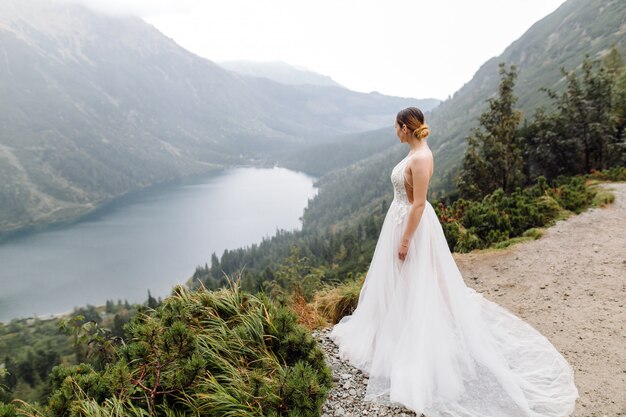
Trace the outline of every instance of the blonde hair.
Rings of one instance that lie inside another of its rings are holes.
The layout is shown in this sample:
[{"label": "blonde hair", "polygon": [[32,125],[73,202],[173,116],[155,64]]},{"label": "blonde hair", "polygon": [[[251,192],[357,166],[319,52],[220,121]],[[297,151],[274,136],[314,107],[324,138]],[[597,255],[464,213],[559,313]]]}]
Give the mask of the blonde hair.
[{"label": "blonde hair", "polygon": [[428,137],[430,133],[429,126],[425,123],[424,116],[421,110],[416,107],[408,107],[398,113],[396,117],[396,121],[400,126],[405,125],[411,130],[414,137],[420,141]]}]

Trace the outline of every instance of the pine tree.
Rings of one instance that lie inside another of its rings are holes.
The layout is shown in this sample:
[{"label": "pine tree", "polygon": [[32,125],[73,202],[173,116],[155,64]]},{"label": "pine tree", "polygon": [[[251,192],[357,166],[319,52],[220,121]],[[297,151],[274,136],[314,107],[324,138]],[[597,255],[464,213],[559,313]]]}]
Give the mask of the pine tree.
[{"label": "pine tree", "polygon": [[152,309],[156,308],[158,306],[158,302],[157,301],[151,294],[150,290],[148,290],[148,293],[147,306]]},{"label": "pine tree", "polygon": [[479,125],[468,138],[468,148],[463,161],[463,165],[457,180],[457,187],[462,198],[479,199],[498,188],[502,188],[507,193],[514,191],[516,187],[523,185],[524,180],[523,169],[523,155],[517,130],[523,114],[513,107],[517,99],[513,94],[514,82],[517,76],[515,65],[511,65],[508,72],[504,63],[499,63],[499,72],[501,79],[498,89],[498,96],[487,100],[490,108],[479,117]]},{"label": "pine tree", "polygon": [[579,154],[579,147],[575,138],[566,137],[562,134],[565,130],[563,118],[556,114],[548,114],[544,107],[540,107],[536,111],[533,122],[527,134],[526,158],[529,164],[530,178],[534,179],[540,176],[544,176],[548,179],[553,179],[560,175],[573,176],[583,171]]},{"label": "pine tree", "polygon": [[622,165],[626,164],[626,137],[623,135],[626,127],[626,68],[623,58],[614,43],[611,50],[603,59],[603,63],[613,80],[612,114],[615,127],[615,135],[609,146],[609,150],[611,157],[610,165]]},{"label": "pine tree", "polygon": [[577,76],[575,69],[568,72],[561,68],[561,72],[566,78],[567,85],[565,91],[560,95],[548,88],[542,88],[557,105],[557,124],[561,125],[558,141],[569,148],[572,142],[576,148],[575,155],[571,155],[563,161],[566,166],[562,169],[569,174],[589,173],[593,169],[604,169],[615,164],[615,142],[616,134],[613,113],[613,89],[614,79],[607,67],[600,65],[594,71],[594,66],[599,62],[590,60],[586,55],[582,65],[582,77]]}]

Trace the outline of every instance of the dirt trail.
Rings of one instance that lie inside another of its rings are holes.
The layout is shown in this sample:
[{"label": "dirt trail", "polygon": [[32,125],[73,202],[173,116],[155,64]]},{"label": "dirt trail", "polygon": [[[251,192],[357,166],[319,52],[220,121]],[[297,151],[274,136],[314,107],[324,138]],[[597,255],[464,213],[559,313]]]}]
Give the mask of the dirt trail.
[{"label": "dirt trail", "polygon": [[467,284],[528,322],[548,338],[575,369],[575,381],[580,394],[573,417],[603,417],[626,416],[626,183],[605,183],[602,187],[614,190],[615,202],[604,208],[591,209],[548,228],[540,239],[515,245],[501,251],[481,251],[465,254],[453,254]]},{"label": "dirt trail", "polygon": [[[605,417],[626,416],[626,182],[601,184],[603,188],[612,189],[616,202],[604,208],[593,208],[564,220],[545,230],[542,238],[517,244],[502,250],[475,251],[467,254],[453,254],[467,285],[475,289],[529,323],[549,339],[574,368],[576,385],[580,394],[573,417]],[[324,416],[412,416],[416,415],[401,408],[377,407],[361,401],[368,378],[340,361],[336,347],[327,337],[328,328],[314,332],[326,350],[337,382],[324,408]]]}]

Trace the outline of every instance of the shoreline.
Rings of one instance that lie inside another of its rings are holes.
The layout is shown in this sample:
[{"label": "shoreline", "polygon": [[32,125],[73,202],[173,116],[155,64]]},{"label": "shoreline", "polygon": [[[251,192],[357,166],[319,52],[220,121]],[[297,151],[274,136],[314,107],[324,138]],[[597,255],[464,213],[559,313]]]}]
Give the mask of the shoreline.
[{"label": "shoreline", "polygon": [[299,172],[312,177],[316,177],[303,171],[283,167],[274,162],[270,163],[265,160],[255,160],[254,164],[250,163],[231,165],[218,165],[206,171],[163,180],[143,187],[129,190],[123,194],[98,201],[93,201],[84,205],[92,205],[91,209],[81,211],[80,208],[76,207],[77,214],[62,219],[27,224],[10,230],[0,230],[0,246],[7,242],[19,239],[43,232],[57,230],[83,222],[96,219],[110,211],[134,199],[169,187],[195,183],[197,181],[208,176],[212,176],[229,169],[244,168],[271,168],[276,167],[288,169],[295,172]]},{"label": "shoreline", "polygon": [[123,205],[136,198],[163,188],[175,185],[204,176],[217,173],[230,167],[219,166],[204,172],[168,179],[139,188],[129,190],[124,193],[117,196],[111,197],[98,201],[93,201],[89,203],[93,208],[75,215],[69,217],[56,220],[38,222],[25,225],[9,230],[0,230],[0,245],[10,241],[19,239],[33,235],[38,233],[57,230],[83,222],[96,219],[105,214],[109,211]]},{"label": "shoreline", "polygon": [[57,230],[86,221],[95,220],[109,211],[119,207],[136,198],[172,186],[190,184],[204,177],[218,174],[229,169],[246,168],[256,168],[260,169],[281,168],[306,175],[314,179],[314,184],[320,177],[298,169],[283,166],[276,162],[269,162],[269,160],[256,160],[251,163],[217,166],[205,171],[168,179],[139,188],[130,190],[121,195],[89,203],[93,208],[75,215],[57,220],[45,221],[24,225],[14,229],[6,230],[0,230],[0,246],[7,242],[34,235],[39,233]]}]

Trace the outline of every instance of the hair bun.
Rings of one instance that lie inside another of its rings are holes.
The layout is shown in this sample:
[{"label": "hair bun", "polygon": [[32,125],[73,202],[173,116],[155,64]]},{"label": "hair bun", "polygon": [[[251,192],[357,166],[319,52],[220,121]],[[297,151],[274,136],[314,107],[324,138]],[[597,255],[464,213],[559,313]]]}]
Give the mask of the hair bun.
[{"label": "hair bun", "polygon": [[417,128],[413,131],[413,136],[420,140],[421,140],[429,136],[430,132],[429,128],[427,124],[423,124],[423,125]]}]

